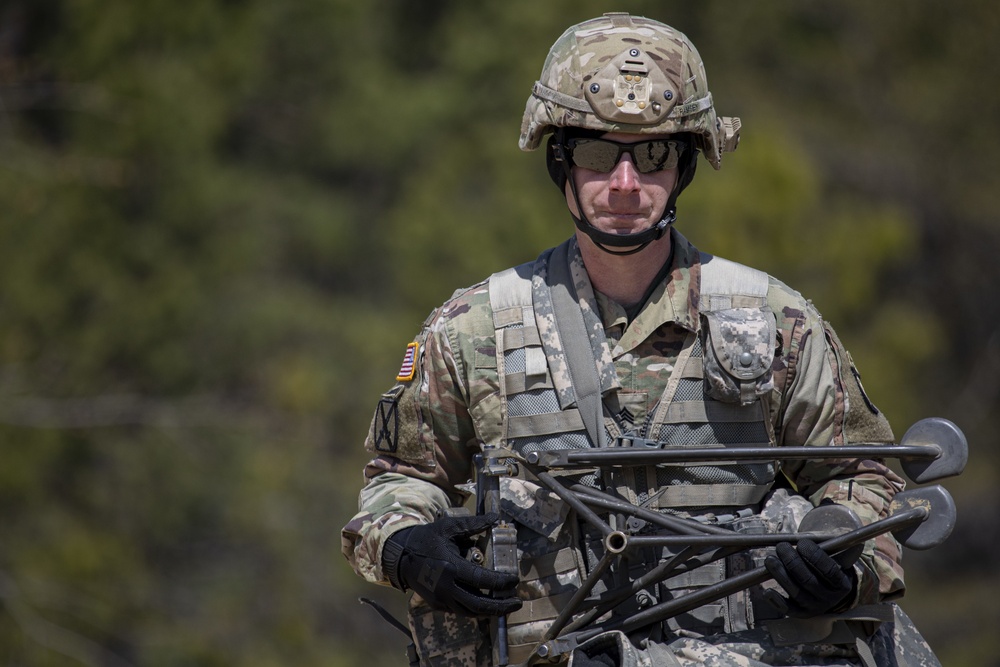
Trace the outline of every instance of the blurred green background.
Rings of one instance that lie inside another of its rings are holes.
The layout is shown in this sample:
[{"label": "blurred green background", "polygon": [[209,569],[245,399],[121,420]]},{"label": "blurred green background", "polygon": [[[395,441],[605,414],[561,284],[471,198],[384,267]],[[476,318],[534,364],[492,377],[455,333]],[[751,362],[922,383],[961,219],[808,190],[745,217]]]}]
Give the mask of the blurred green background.
[{"label": "blurred green background", "polygon": [[516,146],[523,105],[549,46],[568,25],[616,9],[664,20],[689,34],[702,53],[719,112],[743,119],[743,143],[717,174],[705,162],[680,203],[679,228],[702,248],[767,270],[812,298],[852,350],[869,392],[901,433],[918,418],[941,415],[959,423],[972,444],[969,470],[949,483],[960,517],[950,541],[932,551],[906,553],[909,590],[904,604],[948,667],[1000,665],[1000,601],[997,428],[1000,423],[1000,189],[994,124],[999,117],[1000,12],[993,0],[807,0],[735,1],[452,0],[3,0],[0,4],[0,664],[26,667],[405,665],[403,638],[356,599],[368,593],[399,613],[403,596],[360,582],[339,553],[339,529],[353,513],[365,458],[362,444],[378,395],[391,385],[406,345],[427,313],[452,293],[569,236],[571,224],[539,154],[521,154]]}]

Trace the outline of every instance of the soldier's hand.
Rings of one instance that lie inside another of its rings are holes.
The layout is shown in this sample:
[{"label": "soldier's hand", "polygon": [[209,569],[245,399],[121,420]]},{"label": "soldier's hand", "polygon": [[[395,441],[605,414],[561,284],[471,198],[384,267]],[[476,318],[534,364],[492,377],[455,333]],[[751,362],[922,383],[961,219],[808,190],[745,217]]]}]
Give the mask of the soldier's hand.
[{"label": "soldier's hand", "polygon": [[389,541],[399,554],[394,573],[389,573],[390,579],[395,578],[404,589],[411,588],[433,606],[464,615],[479,616],[498,616],[507,614],[521,608],[522,602],[516,597],[492,597],[491,592],[511,592],[519,581],[516,574],[502,573],[476,565],[462,557],[458,543],[489,528],[500,519],[495,513],[481,516],[445,517],[428,524],[403,529],[390,536]]},{"label": "soldier's hand", "polygon": [[788,597],[783,599],[787,607],[787,614],[791,616],[807,617],[826,613],[840,608],[854,592],[857,582],[853,565],[861,551],[855,550],[843,563],[828,555],[813,540],[803,539],[794,547],[787,543],[778,543],[774,554],[767,557],[764,564],[769,573],[785,591]]}]

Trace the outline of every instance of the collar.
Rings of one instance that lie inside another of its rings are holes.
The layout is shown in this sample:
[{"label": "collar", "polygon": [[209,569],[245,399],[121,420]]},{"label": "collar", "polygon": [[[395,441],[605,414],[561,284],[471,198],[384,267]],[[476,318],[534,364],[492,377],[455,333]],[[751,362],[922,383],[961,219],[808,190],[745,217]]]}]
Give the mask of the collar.
[{"label": "collar", "polygon": [[612,357],[617,358],[637,347],[656,330],[666,323],[672,323],[695,334],[700,328],[700,319],[698,307],[701,266],[699,252],[681,233],[672,227],[670,236],[673,247],[670,270],[665,280],[655,288],[645,305],[633,321],[628,322],[623,308],[598,292],[596,296],[604,327],[609,330],[617,326],[625,328],[616,348],[611,351]]}]

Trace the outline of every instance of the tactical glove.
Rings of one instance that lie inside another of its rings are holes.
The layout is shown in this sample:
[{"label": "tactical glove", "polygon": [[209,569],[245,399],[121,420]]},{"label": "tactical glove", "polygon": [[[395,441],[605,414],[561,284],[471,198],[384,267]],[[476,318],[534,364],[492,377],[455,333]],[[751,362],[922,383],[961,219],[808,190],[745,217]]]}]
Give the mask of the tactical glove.
[{"label": "tactical glove", "polygon": [[519,581],[516,574],[498,572],[474,564],[461,556],[460,541],[468,542],[470,537],[487,529],[499,520],[497,513],[480,516],[445,517],[428,524],[403,529],[390,536],[383,549],[383,568],[392,583],[403,590],[411,588],[431,605],[457,614],[471,616],[501,616],[519,609],[523,603],[516,597],[491,597],[492,592],[511,592]]},{"label": "tactical glove", "polygon": [[803,539],[794,547],[784,542],[777,545],[774,555],[767,556],[764,563],[767,570],[786,592],[789,597],[783,598],[775,593],[770,601],[783,603],[789,616],[808,617],[822,614],[836,610],[843,605],[853,593],[857,584],[857,578],[853,566],[861,550],[852,550],[838,555],[842,562],[824,552],[814,541]]}]

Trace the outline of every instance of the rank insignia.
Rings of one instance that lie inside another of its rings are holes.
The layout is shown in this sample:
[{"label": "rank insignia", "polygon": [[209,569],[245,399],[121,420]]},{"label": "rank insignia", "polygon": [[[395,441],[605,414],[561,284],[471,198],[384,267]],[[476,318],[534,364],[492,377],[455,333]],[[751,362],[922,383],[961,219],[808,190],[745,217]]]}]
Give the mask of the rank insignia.
[{"label": "rank insignia", "polygon": [[412,342],[407,345],[406,352],[400,369],[395,380],[404,382],[413,380],[416,372],[417,353],[420,345],[416,342]]},{"label": "rank insignia", "polygon": [[620,424],[626,431],[630,431],[634,427],[635,421],[635,417],[628,407],[623,407],[615,416]]}]

